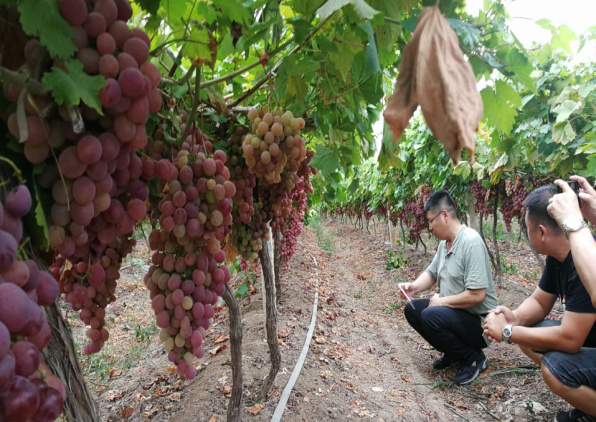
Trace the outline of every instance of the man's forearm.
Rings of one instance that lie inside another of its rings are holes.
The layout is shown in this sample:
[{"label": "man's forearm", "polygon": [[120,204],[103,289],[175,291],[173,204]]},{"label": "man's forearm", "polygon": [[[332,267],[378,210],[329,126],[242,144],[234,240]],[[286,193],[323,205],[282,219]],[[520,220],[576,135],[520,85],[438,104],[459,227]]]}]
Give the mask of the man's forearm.
[{"label": "man's forearm", "polygon": [[587,228],[574,232],[570,232],[568,235],[571,247],[571,251],[576,270],[586,289],[590,295],[593,304],[596,304],[596,242],[593,237],[591,231]]},{"label": "man's forearm", "polygon": [[435,283],[435,281],[429,273],[425,271],[419,276],[413,284],[416,293],[422,292],[430,289]]},{"label": "man's forearm", "polygon": [[459,309],[465,309],[470,308],[480,303],[482,303],[486,295],[481,293],[476,293],[470,290],[467,290],[463,292],[456,295],[446,296],[442,298],[444,305],[452,308]]},{"label": "man's forearm", "polygon": [[535,300],[532,296],[523,302],[513,313],[517,320],[517,324],[521,326],[527,327],[531,327],[541,321],[545,318],[549,311],[544,309],[537,300]]},{"label": "man's forearm", "polygon": [[510,340],[512,343],[528,347],[539,352],[558,351],[566,353],[576,353],[581,346],[573,339],[565,336],[561,326],[547,327],[538,327],[536,328],[520,326],[514,326]]}]

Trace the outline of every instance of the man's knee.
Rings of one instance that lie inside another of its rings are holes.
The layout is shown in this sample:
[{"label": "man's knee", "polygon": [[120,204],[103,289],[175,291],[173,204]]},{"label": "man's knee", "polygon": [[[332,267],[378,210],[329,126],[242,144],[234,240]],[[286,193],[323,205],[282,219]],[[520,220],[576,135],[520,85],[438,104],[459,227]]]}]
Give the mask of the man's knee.
[{"label": "man's knee", "polygon": [[543,379],[551,391],[556,395],[560,397],[565,395],[565,392],[569,390],[570,387],[568,387],[561,382],[550,370],[543,362],[541,365],[541,372]]},{"label": "man's knee", "polygon": [[448,310],[448,308],[441,306],[435,306],[426,308],[421,314],[421,321],[423,326],[427,328],[435,329],[441,329],[446,327],[448,320],[445,315]]},{"label": "man's knee", "polygon": [[404,314],[407,319],[411,319],[414,317],[415,309],[413,308],[411,303],[407,303],[404,309]]}]

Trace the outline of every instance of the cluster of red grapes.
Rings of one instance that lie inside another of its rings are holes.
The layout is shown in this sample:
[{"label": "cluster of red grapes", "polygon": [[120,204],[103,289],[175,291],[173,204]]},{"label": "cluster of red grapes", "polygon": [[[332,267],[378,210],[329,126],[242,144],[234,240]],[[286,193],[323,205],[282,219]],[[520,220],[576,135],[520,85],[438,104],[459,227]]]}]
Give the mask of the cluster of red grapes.
[{"label": "cluster of red grapes", "polygon": [[[51,268],[61,284],[61,290],[85,323],[91,327],[87,334],[91,342],[85,349],[86,354],[98,352],[108,336],[105,326],[105,307],[115,299],[114,293],[121,261],[134,245],[130,238],[136,222],[145,218],[147,211],[145,203],[150,191],[143,180],[155,176],[151,163],[145,163],[135,153],[147,145],[145,125],[150,113],[155,113],[161,108],[162,100],[158,87],[161,77],[158,67],[148,62],[150,41],[145,32],[137,28],[130,30],[126,22],[133,16],[129,0],[59,0],[60,13],[73,30],[78,59],[87,75],[103,75],[108,81],[99,93],[103,115],[83,104],[77,109],[62,106],[51,108],[52,98],[27,95],[25,114],[14,112],[8,116],[8,127],[11,134],[24,143],[24,155],[32,163],[45,165],[37,181],[41,187],[50,190],[53,201],[49,218],[49,239],[51,247],[59,254]],[[47,54],[37,39],[31,39],[25,47],[26,66],[43,65],[40,57]],[[16,103],[25,91],[21,87],[6,83],[4,88],[7,98]],[[61,62],[55,60],[50,65],[67,71]]]},{"label": "cluster of red grapes", "polygon": [[239,126],[228,139],[229,153],[229,166],[231,175],[230,179],[236,186],[236,193],[233,198],[235,207],[234,218],[234,224],[246,223],[250,223],[252,218],[255,214],[255,210],[253,206],[254,196],[254,190],[256,186],[256,179],[254,175],[250,173],[243,155],[243,150],[242,146],[245,139],[246,131],[243,127]]},{"label": "cluster of red grapes", "polygon": [[428,228],[428,223],[424,209],[425,203],[432,193],[432,186],[425,184],[419,187],[417,191],[417,197],[416,201],[408,201],[401,211],[394,211],[398,219],[406,223],[409,227],[409,232],[408,236],[411,242],[416,242],[424,229]]},{"label": "cluster of red grapes", "polygon": [[253,204],[255,212],[249,223],[234,224],[230,240],[231,243],[245,261],[252,262],[258,259],[258,255],[263,246],[263,242],[269,241],[270,237],[270,232],[267,226],[267,213],[264,211],[262,202],[257,202]]},{"label": "cluster of red grapes", "polygon": [[240,125],[228,139],[229,155],[230,180],[236,184],[236,193],[233,199],[234,203],[233,212],[233,228],[229,242],[244,260],[251,262],[258,258],[258,253],[262,248],[262,242],[269,239],[266,213],[264,213],[262,202],[255,202],[255,190],[257,183],[255,175],[250,173],[243,154],[243,145],[247,130]]},{"label": "cluster of red grapes", "polygon": [[493,188],[489,190],[485,189],[480,181],[474,180],[470,187],[471,192],[475,199],[475,212],[479,214],[480,218],[484,217],[486,219],[493,213],[494,209],[494,205],[495,193]]},{"label": "cluster of red grapes", "polygon": [[49,344],[51,330],[41,307],[51,305],[59,295],[59,285],[50,273],[40,270],[34,261],[18,259],[18,247],[22,237],[22,226],[21,219],[29,212],[32,202],[29,191],[25,185],[21,185],[7,195],[4,207],[0,203],[0,421],[29,421],[44,422],[54,421],[61,414],[65,397],[64,383],[50,371],[44,363],[42,351]]},{"label": "cluster of red grapes", "polygon": [[282,112],[276,109],[270,112],[266,106],[259,110],[255,108],[249,109],[248,118],[252,125],[250,133],[245,136],[242,146],[246,163],[251,173],[262,179],[268,184],[274,184],[282,182],[282,174],[286,168],[286,164],[294,162],[294,166],[290,166],[296,171],[299,164],[306,155],[304,139],[300,135],[300,130],[304,128],[305,122],[303,118],[295,118],[290,111]]},{"label": "cluster of red grapes", "polygon": [[135,241],[131,238],[135,222],[143,220],[147,213],[146,203],[150,191],[143,180],[153,178],[154,170],[136,155],[136,151],[144,149],[147,143],[145,125],[150,113],[156,113],[161,107],[162,101],[158,86],[161,76],[158,68],[148,61],[150,41],[145,32],[137,28],[130,30],[125,22],[133,15],[129,1],[99,0],[90,2],[82,0],[60,0],[60,12],[75,32],[75,43],[78,49],[77,58],[82,62],[85,72],[91,75],[101,74],[108,82],[99,94],[104,116],[89,110],[85,113],[87,132],[80,135],[73,132],[70,141],[57,156],[61,177],[52,185],[52,195],[55,202],[51,211],[50,243],[61,255],[54,265],[55,271],[61,274],[61,287],[66,299],[90,328],[86,333],[91,342],[84,349],[85,355],[98,352],[110,335],[105,327],[105,307],[115,300],[116,283],[123,258],[132,251]]},{"label": "cluster of red grapes", "polygon": [[282,257],[282,262],[287,264],[295,252],[298,238],[302,231],[302,223],[308,210],[307,199],[307,194],[314,192],[310,180],[310,174],[316,174],[316,169],[308,165],[314,154],[312,151],[307,151],[306,157],[301,163],[297,173],[298,181],[294,187],[291,198],[290,213],[281,228],[280,253]]},{"label": "cluster of red grapes", "polygon": [[[236,194],[236,186],[230,179],[230,171],[226,165],[227,155],[222,151],[216,151],[210,157],[211,143],[207,147],[206,137],[199,131],[193,129],[179,151],[172,149],[168,152],[175,157],[170,161],[163,158],[156,162],[155,171],[161,179],[158,186],[162,196],[159,202],[159,228],[152,231],[149,237],[150,247],[153,251],[152,264],[145,278],[156,317],[157,324],[161,329],[160,338],[169,354],[167,359],[176,364],[179,374],[191,380],[197,375],[193,363],[194,359],[204,356],[203,341],[214,313],[213,306],[223,294],[230,275],[228,268],[224,265],[226,255],[222,248],[224,240],[231,230],[233,199]],[[152,158],[157,159],[158,153],[153,142]]]},{"label": "cluster of red grapes", "polygon": [[517,175],[516,180],[513,181],[509,179],[505,180],[505,194],[501,196],[500,210],[504,220],[506,227],[509,232],[511,231],[511,224],[514,218],[522,218],[523,203],[529,192],[522,185]]}]

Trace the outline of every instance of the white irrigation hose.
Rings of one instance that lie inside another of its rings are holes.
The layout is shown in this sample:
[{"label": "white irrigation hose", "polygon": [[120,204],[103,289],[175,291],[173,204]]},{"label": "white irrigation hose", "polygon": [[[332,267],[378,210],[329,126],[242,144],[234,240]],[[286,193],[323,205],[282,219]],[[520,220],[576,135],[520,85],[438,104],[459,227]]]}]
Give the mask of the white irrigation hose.
[{"label": "white irrigation hose", "polygon": [[[315,290],[315,294],[311,321],[309,329],[299,358],[288,382],[281,396],[271,420],[273,422],[280,422],[285,410],[287,402],[294,386],[299,376],[308,352],[309,347],[315,327],[317,313],[318,299],[318,291]],[[315,264],[315,272],[318,288],[318,272],[317,270],[318,264],[314,256],[312,254],[311,256]]]}]

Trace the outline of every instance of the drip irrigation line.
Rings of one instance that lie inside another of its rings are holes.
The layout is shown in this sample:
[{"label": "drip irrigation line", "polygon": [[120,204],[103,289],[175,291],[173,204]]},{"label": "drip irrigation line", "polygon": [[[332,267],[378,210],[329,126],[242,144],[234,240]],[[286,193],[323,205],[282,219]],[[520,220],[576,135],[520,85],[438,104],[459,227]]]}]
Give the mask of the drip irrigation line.
[{"label": "drip irrigation line", "polygon": [[[299,376],[307,355],[312,338],[316,322],[318,301],[318,291],[315,290],[311,322],[307,334],[304,345],[299,358],[287,384],[283,391],[277,406],[270,422],[280,422],[284,412],[290,395]],[[318,264],[314,256],[311,253],[311,257],[313,260],[315,265],[316,285],[316,290],[318,287]]]}]

